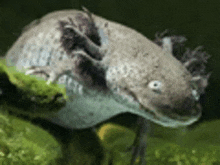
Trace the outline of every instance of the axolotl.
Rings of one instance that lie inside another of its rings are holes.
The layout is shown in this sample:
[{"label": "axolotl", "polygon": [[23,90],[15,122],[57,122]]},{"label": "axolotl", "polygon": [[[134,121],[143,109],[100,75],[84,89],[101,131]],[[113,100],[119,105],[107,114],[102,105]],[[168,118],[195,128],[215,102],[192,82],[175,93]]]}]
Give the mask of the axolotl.
[{"label": "axolotl", "polygon": [[[125,112],[132,113],[159,124],[166,127],[173,127],[186,126],[191,124],[198,120],[202,113],[201,107],[199,103],[199,97],[207,86],[208,76],[202,75],[200,71],[195,72],[190,68],[196,63],[201,63],[205,61],[196,56],[196,51],[192,52],[185,60],[181,61],[174,56],[173,50],[174,43],[171,37],[161,37],[158,44],[150,40],[142,34],[131,28],[95,15],[84,9],[84,11],[74,10],[66,10],[53,12],[40,19],[35,21],[25,28],[24,31],[7,53],[6,58],[9,66],[15,66],[19,69],[23,67],[28,67],[27,74],[35,74],[43,77],[50,82],[56,82],[65,84],[70,96],[78,92],[78,97],[73,98],[67,106],[56,115],[58,116],[48,119],[52,122],[71,129],[79,129],[91,127],[112,117]],[[123,106],[123,101],[111,101],[110,97],[113,98],[121,98],[129,104]],[[85,92],[86,89],[102,93],[101,97],[95,94]],[[89,100],[87,94],[90,94],[90,98],[94,104]],[[115,106],[116,102],[119,106]]]}]

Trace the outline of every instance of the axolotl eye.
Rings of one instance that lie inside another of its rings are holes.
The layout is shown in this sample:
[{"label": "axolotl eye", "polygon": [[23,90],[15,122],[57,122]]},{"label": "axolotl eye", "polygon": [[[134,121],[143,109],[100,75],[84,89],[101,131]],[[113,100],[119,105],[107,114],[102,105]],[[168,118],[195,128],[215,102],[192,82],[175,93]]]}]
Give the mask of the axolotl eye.
[{"label": "axolotl eye", "polygon": [[157,93],[161,93],[161,89],[162,83],[160,81],[154,80],[156,81],[151,81],[148,85],[148,87],[152,89],[152,91],[156,92]]}]

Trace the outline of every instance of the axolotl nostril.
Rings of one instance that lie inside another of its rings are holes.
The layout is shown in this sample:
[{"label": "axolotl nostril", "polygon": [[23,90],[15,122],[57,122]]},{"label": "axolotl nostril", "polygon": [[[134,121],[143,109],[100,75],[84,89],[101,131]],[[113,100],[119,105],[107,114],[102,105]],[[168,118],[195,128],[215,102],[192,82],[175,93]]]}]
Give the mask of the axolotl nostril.
[{"label": "axolotl nostril", "polygon": [[[205,75],[204,66],[207,56],[198,49],[193,51],[188,50],[182,54],[182,59],[177,59],[179,56],[174,49],[175,44],[182,43],[184,39],[173,36],[167,37],[157,37],[154,43],[133,29],[92,14],[85,8],[85,12],[76,10],[66,10],[51,13],[28,26],[6,55],[8,65],[15,65],[18,69],[25,66],[30,68],[26,74],[35,74],[41,76],[45,73],[49,77],[48,82],[58,82],[66,85],[67,93],[76,97],[67,103],[66,107],[61,110],[52,117],[47,119],[53,123],[72,129],[80,129],[92,127],[99,123],[122,113],[131,113],[159,124],[168,127],[186,126],[198,120],[201,115],[201,107],[198,102],[200,94],[203,93],[208,83],[207,82],[209,76]],[[200,66],[194,65],[199,63]]]}]

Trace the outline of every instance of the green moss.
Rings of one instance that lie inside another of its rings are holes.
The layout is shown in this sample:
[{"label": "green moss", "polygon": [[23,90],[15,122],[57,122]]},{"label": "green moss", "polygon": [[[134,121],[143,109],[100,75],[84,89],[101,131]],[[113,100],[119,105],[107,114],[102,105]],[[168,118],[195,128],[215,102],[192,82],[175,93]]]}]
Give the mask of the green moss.
[{"label": "green moss", "polygon": [[[219,138],[220,132],[216,126],[219,125],[220,121],[216,121],[212,122],[203,124],[194,130],[181,133],[184,129],[175,129],[163,128],[159,126],[155,126],[155,134],[163,137],[163,134],[165,138],[150,137],[149,135],[147,138],[147,143],[148,143],[146,159],[148,165],[207,165],[220,164],[220,143]],[[97,132],[103,144],[107,149],[113,160],[114,164],[121,165],[125,164],[129,165],[131,157],[131,151],[128,150],[134,140],[134,132],[124,127],[109,123],[102,126]],[[205,134],[207,136],[200,136]],[[136,162],[138,165],[138,158]],[[170,139],[167,138],[169,135]]]},{"label": "green moss", "polygon": [[52,100],[46,100],[49,99],[58,93],[61,93],[66,98],[65,86],[63,85],[53,83],[49,84],[46,85],[46,81],[42,78],[31,75],[26,75],[22,72],[18,72],[16,69],[16,67],[7,67],[4,60],[1,60],[0,63],[0,73],[6,73],[11,83],[15,85],[19,88],[26,92],[31,96],[34,95],[39,95],[45,96],[45,92],[48,97],[49,98],[45,99],[39,100],[43,102],[48,102]]},{"label": "green moss", "polygon": [[11,116],[0,114],[0,121],[1,125],[0,130],[0,164],[5,165],[47,165],[51,163],[55,164],[55,158],[59,158],[60,151],[59,146],[55,139],[51,135],[45,131],[37,127],[32,125],[28,122],[21,120]]},{"label": "green moss", "polygon": [[[171,136],[177,136],[175,141],[170,141],[167,139],[147,136],[147,141],[148,145],[146,158],[148,165],[205,165],[216,165],[220,163],[220,144],[218,140],[219,134],[218,128],[215,127],[220,121],[212,121],[214,122],[205,123],[194,130],[188,131],[183,135],[176,133],[172,135],[170,134],[171,139],[175,138]],[[0,164],[9,165],[20,164],[29,165],[27,164],[39,165],[37,164],[53,165],[60,164],[56,162],[61,156],[58,142],[48,133],[40,128],[32,125],[30,123],[5,114],[0,114]],[[110,159],[112,159],[114,165],[128,165],[131,158],[131,151],[129,149],[134,140],[134,133],[129,129],[119,125],[109,123],[100,127],[97,132],[105,148],[106,153],[106,157],[102,165],[107,165]],[[74,143],[74,138],[73,141],[72,152],[78,155],[80,165],[81,162],[87,163],[93,160],[89,155],[77,150],[78,145]],[[159,128],[160,134],[166,134],[168,128]],[[208,136],[201,136],[203,134],[208,134]],[[175,130],[173,131],[180,132],[180,130]],[[135,164],[138,164],[138,158]],[[155,128],[155,132],[157,132],[157,128]],[[201,140],[198,140],[199,136]],[[214,142],[213,139],[217,139]]]},{"label": "green moss", "polygon": [[172,143],[165,141],[161,139],[153,138],[149,138],[149,142],[156,145],[154,146],[149,145],[149,147],[151,146],[151,149],[148,149],[147,160],[150,164],[165,164],[169,165],[172,164],[177,165],[181,164],[186,165],[203,165],[203,164],[207,165],[211,165],[216,162],[220,161],[220,156],[219,158],[220,150],[219,146],[215,146],[203,144],[202,146],[196,143],[194,147],[193,147],[189,145],[185,146],[175,144],[177,143]]},{"label": "green moss", "polygon": [[8,92],[3,93],[3,98],[1,102],[1,106],[4,106],[4,109],[10,109],[10,111],[14,111],[18,113],[22,113],[26,115],[34,115],[32,116],[44,115],[48,113],[57,111],[65,105],[67,98],[65,89],[65,85],[53,84],[46,84],[46,81],[41,78],[35,76],[27,75],[21,72],[18,72],[15,67],[8,67],[5,65],[5,61],[1,60],[0,63],[0,73],[1,79],[0,86],[3,91],[5,90]]}]

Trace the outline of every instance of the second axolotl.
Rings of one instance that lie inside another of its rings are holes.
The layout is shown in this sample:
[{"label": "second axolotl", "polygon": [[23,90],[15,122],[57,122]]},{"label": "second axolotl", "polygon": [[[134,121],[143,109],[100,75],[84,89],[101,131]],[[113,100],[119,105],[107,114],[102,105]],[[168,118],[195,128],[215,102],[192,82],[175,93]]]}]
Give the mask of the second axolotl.
[{"label": "second axolotl", "polygon": [[48,118],[50,122],[72,129],[81,129],[91,127],[121,113],[131,113],[139,116],[143,119],[150,120],[166,127],[172,127],[187,126],[198,120],[202,113],[200,104],[198,103],[199,97],[206,87],[209,76],[205,75],[204,67],[207,57],[198,50],[182,53],[182,59],[177,59],[174,55],[180,56],[178,52],[174,52],[175,44],[183,41],[177,41],[179,37],[162,37],[153,42],[138,32],[133,29],[92,14],[84,8],[85,11],[71,10],[58,11],[51,13],[27,26],[22,34],[7,53],[6,58],[9,66],[15,66],[19,69],[23,67],[29,67],[27,74],[35,74],[43,77],[50,82],[57,82],[65,85],[69,96],[76,95],[55,117]]}]

